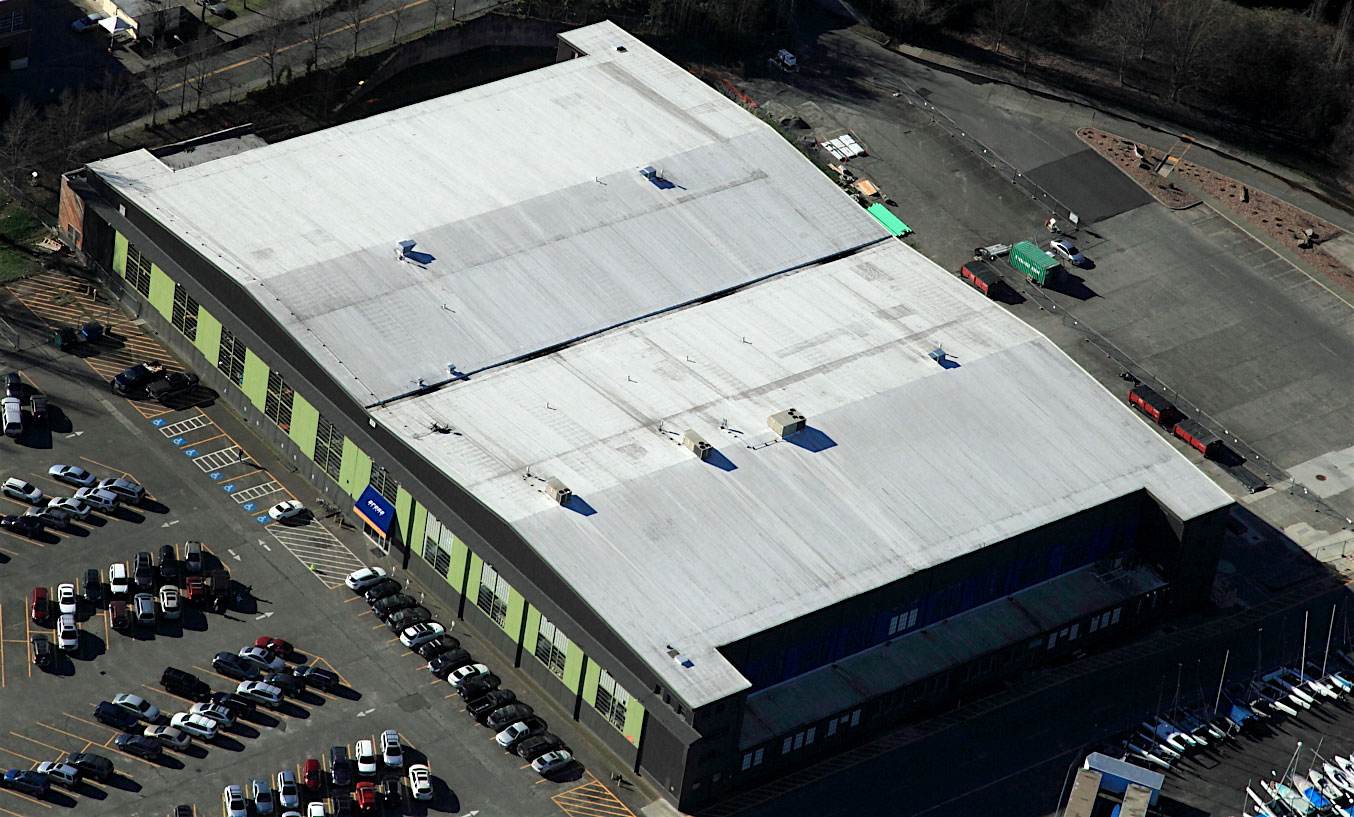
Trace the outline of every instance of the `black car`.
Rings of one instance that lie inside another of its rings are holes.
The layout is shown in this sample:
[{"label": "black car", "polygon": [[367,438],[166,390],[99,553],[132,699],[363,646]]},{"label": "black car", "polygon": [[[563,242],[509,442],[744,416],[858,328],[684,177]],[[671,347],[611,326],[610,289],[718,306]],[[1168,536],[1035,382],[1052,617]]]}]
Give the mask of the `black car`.
[{"label": "black car", "polygon": [[369,604],[373,604],[378,601],[392,595],[400,592],[403,588],[400,582],[389,578],[383,578],[365,591],[364,598]]},{"label": "black car", "polygon": [[475,662],[469,652],[463,649],[456,649],[441,654],[433,658],[428,664],[428,668],[437,678],[445,679],[452,671]]},{"label": "black car", "polygon": [[467,703],[467,711],[481,723],[495,709],[513,703],[517,700],[514,692],[510,690],[495,690]]},{"label": "black car", "polygon": [[386,805],[391,806],[398,805],[401,801],[401,795],[400,778],[396,777],[387,777],[378,784],[378,792],[380,797]]},{"label": "black car", "polygon": [[225,676],[237,680],[245,681],[260,680],[261,674],[257,666],[236,654],[224,651],[216,654],[212,662],[213,669]]},{"label": "black car", "polygon": [[158,360],[152,360],[144,363],[136,364],[113,377],[110,381],[110,387],[113,392],[120,395],[130,397],[140,397],[145,395],[147,386],[153,381],[164,376],[164,369]]},{"label": "black car", "polygon": [[333,746],[330,751],[329,758],[329,766],[332,785],[340,789],[345,789],[352,785],[352,770],[347,748],[343,746]]},{"label": "black car", "polygon": [[113,704],[104,700],[96,706],[93,714],[94,719],[108,726],[128,732],[140,732],[140,722],[136,715],[124,708]]},{"label": "black car", "polygon": [[420,606],[416,606],[393,613],[385,621],[392,632],[398,633],[411,625],[432,621],[432,615],[427,609]]},{"label": "black car", "polygon": [[193,806],[189,805],[178,805],[170,812],[169,817],[194,817],[194,813]]},{"label": "black car", "polygon": [[32,663],[41,668],[50,668],[54,663],[54,652],[51,643],[44,634],[30,636],[30,652]]},{"label": "black car", "polygon": [[519,743],[514,750],[518,756],[527,761],[531,761],[548,752],[564,747],[563,741],[552,733],[546,732],[535,736],[527,738]]},{"label": "black car", "polygon": [[531,706],[520,703],[513,703],[491,711],[483,722],[496,732],[500,731],[515,722],[524,720],[534,714],[534,710]]},{"label": "black car", "polygon": [[135,568],[148,567],[153,567],[153,556],[148,552],[142,551],[137,553],[132,564]]},{"label": "black car", "polygon": [[120,750],[150,760],[155,760],[159,758],[163,750],[162,745],[156,740],[143,735],[121,734],[114,739],[114,745]]},{"label": "black car", "polygon": [[345,789],[331,791],[330,795],[333,806],[333,817],[351,817],[353,811],[351,794]]},{"label": "black car", "polygon": [[372,605],[372,612],[383,621],[387,619],[397,611],[417,606],[418,600],[408,594],[395,594],[378,601]]},{"label": "black car", "polygon": [[207,700],[212,693],[211,687],[191,673],[172,667],[166,667],[160,679],[160,683],[168,692],[199,702]]},{"label": "black car", "polygon": [[21,398],[23,390],[22,380],[19,374],[14,371],[5,375],[6,396],[9,397]]},{"label": "black car", "polygon": [[290,697],[296,697],[302,694],[306,688],[306,682],[291,672],[278,672],[266,675],[262,680],[266,683],[277,687]]},{"label": "black car", "polygon": [[35,537],[43,531],[43,524],[36,517],[7,515],[0,518],[0,527],[28,537]]},{"label": "black car", "polygon": [[463,701],[474,701],[499,688],[501,681],[497,675],[490,674],[473,679],[463,684],[457,691]]},{"label": "black car", "polygon": [[184,566],[187,572],[194,575],[201,574],[204,570],[202,543],[197,541],[188,541],[185,546],[184,561]]},{"label": "black car", "polygon": [[103,594],[103,588],[100,572],[96,569],[87,569],[84,575],[83,586],[83,596],[85,600],[92,605],[98,606],[102,602]]},{"label": "black car", "polygon": [[256,704],[252,700],[233,693],[215,693],[210,696],[210,702],[224,707],[230,712],[232,717],[237,719],[256,711]]},{"label": "black car", "polygon": [[199,378],[196,374],[172,372],[149,382],[146,387],[146,392],[149,397],[163,404],[167,403],[173,397],[193,390],[199,384]]},{"label": "black car", "polygon": [[161,584],[165,585],[178,586],[180,570],[174,547],[170,545],[165,545],[160,548],[158,569]]},{"label": "black car", "polygon": [[430,659],[442,653],[460,648],[460,641],[451,635],[442,634],[418,646],[415,650],[417,654],[426,659]]},{"label": "black car", "polygon": [[325,691],[331,691],[339,686],[340,680],[334,672],[323,668],[309,665],[294,668],[293,674],[308,686]]},{"label": "black car", "polygon": [[80,752],[67,755],[64,762],[76,767],[86,777],[102,782],[110,781],[115,773],[114,765],[111,759],[92,752]]}]

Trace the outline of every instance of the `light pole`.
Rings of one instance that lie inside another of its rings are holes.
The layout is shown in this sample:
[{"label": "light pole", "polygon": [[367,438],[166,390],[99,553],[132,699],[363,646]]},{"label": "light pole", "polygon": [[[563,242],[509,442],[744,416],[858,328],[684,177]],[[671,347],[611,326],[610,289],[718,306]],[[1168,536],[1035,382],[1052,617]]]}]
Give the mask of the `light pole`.
[{"label": "light pole", "polygon": [[[186,112],[186,96],[188,73],[188,60],[183,57],[183,78],[181,84],[181,116]],[[172,38],[179,43],[180,46],[187,46],[177,34],[171,34]]]}]

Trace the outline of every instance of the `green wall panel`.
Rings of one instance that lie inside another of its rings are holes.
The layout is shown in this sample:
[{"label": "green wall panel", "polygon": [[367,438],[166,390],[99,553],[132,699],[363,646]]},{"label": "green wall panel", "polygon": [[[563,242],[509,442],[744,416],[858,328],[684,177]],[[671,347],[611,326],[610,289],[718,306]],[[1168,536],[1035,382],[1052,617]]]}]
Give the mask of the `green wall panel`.
[{"label": "green wall panel", "polygon": [[395,506],[396,512],[396,522],[401,526],[396,537],[401,541],[408,543],[420,541],[411,537],[411,522],[413,514],[413,500],[411,495],[401,486],[397,491]]},{"label": "green wall panel", "polygon": [[575,693],[579,693],[582,670],[587,657],[580,646],[570,640],[567,651],[565,669],[563,674],[562,681],[566,687]]},{"label": "green wall panel", "polygon": [[258,410],[262,411],[265,401],[269,368],[253,351],[246,349],[243,380],[240,389]]},{"label": "green wall panel", "polygon": [[198,326],[194,343],[198,350],[206,359],[209,365],[215,365],[219,357],[221,330],[221,325],[219,321],[203,308],[199,308]]},{"label": "green wall panel", "polygon": [[152,265],[151,272],[150,293],[147,300],[160,314],[168,320],[171,316],[172,311],[174,288],[174,282],[156,266]]},{"label": "green wall panel", "polygon": [[313,460],[317,435],[319,412],[297,392],[293,395],[292,418],[289,431],[289,435],[306,457]]},{"label": "green wall panel", "polygon": [[526,604],[524,599],[516,590],[510,589],[507,605],[507,611],[503,625],[504,630],[515,644],[518,641],[522,618],[525,613]]},{"label": "green wall panel", "polygon": [[120,233],[115,233],[112,261],[112,268],[114,272],[124,277],[128,243],[126,238]]},{"label": "green wall panel", "polygon": [[598,683],[600,676],[600,667],[594,662],[588,662],[587,669],[583,681],[583,687],[581,693],[584,700],[588,705],[595,708],[596,704],[596,695]]},{"label": "green wall panel", "polygon": [[451,555],[450,568],[448,574],[448,582],[460,595],[465,596],[465,585],[467,561],[473,559],[473,554],[461,539],[453,536],[453,545]]},{"label": "green wall panel", "polygon": [[537,642],[537,638],[541,616],[540,611],[528,604],[525,611],[526,623],[522,635],[523,641],[526,651],[534,655]]},{"label": "green wall panel", "polygon": [[371,471],[371,462],[370,458],[345,437],[344,442],[342,465],[340,473],[340,486],[354,498],[358,497],[368,484]]},{"label": "green wall panel", "polygon": [[627,703],[623,734],[626,739],[633,745],[637,745],[640,738],[643,720],[644,708],[632,697]]},{"label": "green wall panel", "polygon": [[424,542],[427,526],[427,510],[420,504],[412,501],[412,509],[410,516],[408,546],[421,557],[424,547]]}]

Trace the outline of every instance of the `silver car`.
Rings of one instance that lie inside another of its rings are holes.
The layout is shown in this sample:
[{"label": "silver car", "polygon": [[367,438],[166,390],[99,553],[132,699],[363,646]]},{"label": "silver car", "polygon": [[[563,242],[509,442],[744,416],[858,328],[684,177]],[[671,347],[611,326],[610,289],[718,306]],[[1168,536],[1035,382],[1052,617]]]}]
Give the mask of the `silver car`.
[{"label": "silver car", "polygon": [[284,770],[277,773],[276,778],[276,783],[279,805],[284,809],[295,809],[300,807],[300,798],[298,786],[294,772],[290,770]]},{"label": "silver car", "polygon": [[97,487],[102,490],[110,492],[118,496],[124,501],[135,503],[141,502],[145,495],[145,489],[140,485],[130,480],[118,477],[102,479]]}]

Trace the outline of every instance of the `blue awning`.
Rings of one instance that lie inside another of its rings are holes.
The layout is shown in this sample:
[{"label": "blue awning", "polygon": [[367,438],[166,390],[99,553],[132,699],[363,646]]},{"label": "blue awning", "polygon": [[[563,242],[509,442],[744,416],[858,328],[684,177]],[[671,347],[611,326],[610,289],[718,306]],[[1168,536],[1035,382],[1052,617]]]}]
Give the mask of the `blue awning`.
[{"label": "blue awning", "polygon": [[368,485],[354,506],[354,511],[371,526],[379,531],[382,536],[387,536],[395,514],[395,509],[393,504],[382,496],[374,487]]}]

